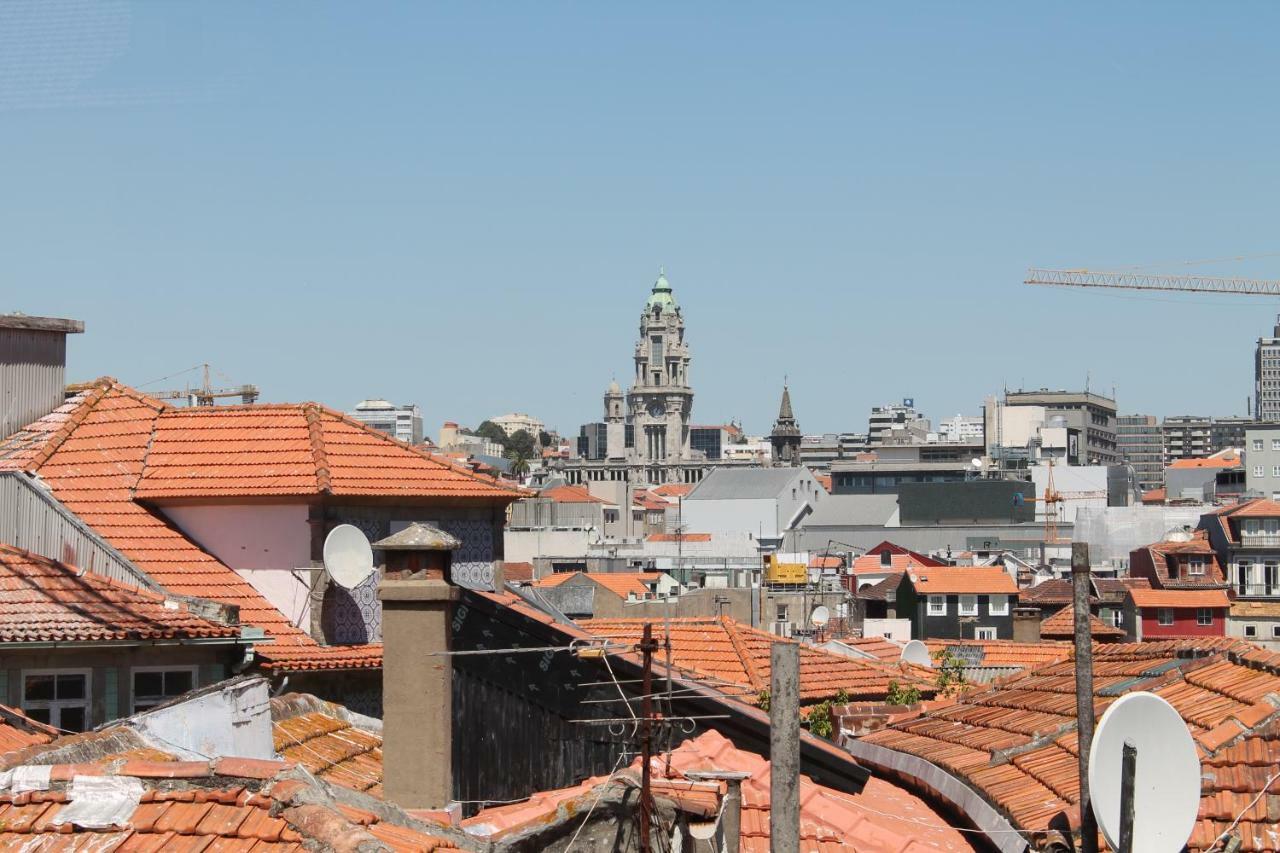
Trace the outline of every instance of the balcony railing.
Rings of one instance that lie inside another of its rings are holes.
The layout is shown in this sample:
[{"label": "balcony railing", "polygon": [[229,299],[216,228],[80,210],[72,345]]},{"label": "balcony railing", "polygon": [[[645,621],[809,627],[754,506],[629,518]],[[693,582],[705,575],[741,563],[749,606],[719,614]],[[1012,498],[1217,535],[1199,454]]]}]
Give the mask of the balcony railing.
[{"label": "balcony railing", "polygon": [[1234,583],[1233,588],[1239,597],[1243,598],[1260,597],[1280,597],[1280,583],[1266,584],[1262,584],[1246,583],[1248,584]]},{"label": "balcony railing", "polygon": [[1246,532],[1241,535],[1241,545],[1244,547],[1280,547],[1280,534],[1251,534]]}]

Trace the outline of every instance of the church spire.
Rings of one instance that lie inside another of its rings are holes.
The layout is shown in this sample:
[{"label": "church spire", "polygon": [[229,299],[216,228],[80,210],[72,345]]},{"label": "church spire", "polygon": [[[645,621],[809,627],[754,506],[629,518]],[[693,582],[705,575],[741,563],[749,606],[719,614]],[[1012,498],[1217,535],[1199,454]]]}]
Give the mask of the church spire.
[{"label": "church spire", "polygon": [[794,418],[788,386],[784,384],[784,388],[778,418],[778,422],[793,422]]}]

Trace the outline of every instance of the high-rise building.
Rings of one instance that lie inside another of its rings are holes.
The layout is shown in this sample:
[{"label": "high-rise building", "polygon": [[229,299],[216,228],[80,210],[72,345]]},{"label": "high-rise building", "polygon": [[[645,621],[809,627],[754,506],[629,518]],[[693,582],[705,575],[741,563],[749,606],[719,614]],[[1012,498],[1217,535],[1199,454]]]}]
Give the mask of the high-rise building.
[{"label": "high-rise building", "polygon": [[1140,489],[1147,491],[1163,487],[1164,479],[1164,444],[1161,426],[1157,418],[1150,415],[1121,415],[1116,418],[1117,446],[1123,461],[1133,466]]},{"label": "high-rise building", "polygon": [[868,445],[873,447],[883,444],[888,440],[891,434],[900,433],[899,440],[908,440],[902,436],[913,433],[923,442],[930,430],[930,422],[914,410],[914,400],[906,397],[902,403],[873,407],[868,418]]},{"label": "high-rise building", "polygon": [[1194,459],[1205,458],[1228,448],[1244,448],[1246,428],[1254,422],[1251,418],[1235,416],[1218,418],[1202,416],[1180,415],[1166,417],[1161,424],[1166,464],[1182,459]]},{"label": "high-rise building", "polygon": [[423,422],[420,409],[416,404],[396,405],[384,399],[367,399],[356,405],[353,411],[347,413],[349,417],[401,441],[412,444],[420,444],[423,440]]},{"label": "high-rise building", "polygon": [[1081,392],[1041,389],[1037,391],[1011,391],[1006,393],[1005,402],[1008,407],[1029,406],[1043,407],[1049,416],[1060,415],[1067,429],[1078,430],[1084,444],[1078,455],[1081,465],[1112,465],[1120,462],[1116,439],[1116,406],[1114,400],[1088,391]]},{"label": "high-rise building", "polygon": [[1257,340],[1255,359],[1255,414],[1258,421],[1280,421],[1280,316],[1271,337],[1262,337]]}]

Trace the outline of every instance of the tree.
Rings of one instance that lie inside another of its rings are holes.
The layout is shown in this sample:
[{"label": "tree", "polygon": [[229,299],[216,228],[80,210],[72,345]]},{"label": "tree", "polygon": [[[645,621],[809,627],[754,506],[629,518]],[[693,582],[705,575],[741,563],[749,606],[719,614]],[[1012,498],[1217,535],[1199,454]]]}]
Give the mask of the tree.
[{"label": "tree", "polygon": [[512,448],[507,450],[505,457],[510,463],[510,473],[515,477],[522,480],[529,472],[529,456],[516,448]]},{"label": "tree", "polygon": [[554,444],[553,437],[549,432],[544,430],[539,432],[538,441],[539,445],[544,448],[549,448]]},{"label": "tree", "polygon": [[527,430],[517,430],[507,440],[504,445],[508,456],[515,451],[522,454],[525,459],[533,457],[537,452],[537,447],[533,437]]},{"label": "tree", "polygon": [[919,689],[913,686],[904,687],[895,680],[890,680],[886,696],[886,704],[893,705],[913,705],[921,700],[921,693]]},{"label": "tree", "polygon": [[940,692],[946,692],[950,687],[964,685],[966,681],[963,661],[945,648],[933,654],[934,659],[938,662],[938,668],[937,684]]},{"label": "tree", "polygon": [[499,426],[486,419],[475,429],[474,434],[485,438],[506,448],[509,439],[505,431]]}]

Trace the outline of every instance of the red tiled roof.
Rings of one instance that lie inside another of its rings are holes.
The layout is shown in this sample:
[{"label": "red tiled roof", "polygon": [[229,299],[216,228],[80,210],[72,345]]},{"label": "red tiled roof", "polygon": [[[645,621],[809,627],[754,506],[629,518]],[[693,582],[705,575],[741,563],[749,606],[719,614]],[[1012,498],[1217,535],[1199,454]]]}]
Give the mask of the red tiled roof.
[{"label": "red tiled roof", "polygon": [[[844,794],[802,776],[800,782],[800,833],[802,849],[826,853],[918,853],[929,850],[972,850],[964,837],[918,797],[882,779],[870,778],[859,794]],[[737,771],[751,774],[742,784],[741,849],[746,853],[768,853],[771,794],[770,762],[762,756],[738,749],[721,734],[711,729],[671,751],[669,775],[664,761],[653,761],[655,795],[716,814],[724,789],[721,783],[687,781],[686,774],[711,771]],[[607,781],[597,776],[576,787],[540,794],[523,803],[487,809],[463,821],[462,827],[490,838],[501,838],[532,826],[543,825],[561,815],[577,815],[598,796],[595,791]],[[634,785],[633,780],[615,780],[614,785]],[[640,772],[639,760],[632,765],[631,774]]]},{"label": "red tiled roof", "polygon": [[651,489],[652,493],[660,497],[673,498],[686,496],[690,493],[696,484],[664,484]]},{"label": "red tiled roof", "polygon": [[1189,459],[1179,459],[1172,462],[1168,467],[1175,469],[1231,468],[1239,466],[1241,462],[1239,456],[1233,453],[1221,453],[1209,457]]},{"label": "red tiled roof", "polygon": [[210,407],[164,408],[155,419],[144,466],[135,488],[135,498],[146,500],[197,497],[291,496],[330,494],[344,496],[393,496],[412,499],[428,498],[516,500],[523,492],[453,465],[316,403]]},{"label": "red tiled roof", "polygon": [[274,748],[285,760],[295,762],[314,775],[326,781],[381,798],[383,793],[382,737],[380,733],[357,727],[350,720],[346,709],[304,694],[288,694],[271,699]]},{"label": "red tiled roof", "polygon": [[1226,608],[1230,604],[1226,591],[1221,589],[1205,590],[1144,589],[1136,588],[1129,590],[1128,594],[1138,607],[1189,608]]},{"label": "red tiled roof", "polygon": [[22,748],[48,743],[60,734],[57,729],[29,718],[19,710],[0,704],[0,756]]},{"label": "red tiled roof", "polygon": [[938,568],[916,569],[910,572],[909,576],[917,594],[1006,594],[1015,595],[1019,592],[1013,579],[1002,567],[970,567],[966,568]]},{"label": "red tiled roof", "polygon": [[239,627],[212,622],[194,614],[179,602],[167,602],[164,596],[97,575],[81,572],[73,567],[0,543],[0,642],[76,642],[211,638],[234,638],[240,635]]},{"label": "red tiled roof", "polygon": [[1167,493],[1165,488],[1156,488],[1144,492],[1141,499],[1143,504],[1163,504],[1166,500]]},{"label": "red tiled roof", "polygon": [[1068,579],[1053,578],[1030,587],[1019,589],[1019,604],[1033,606],[1068,604],[1074,600],[1072,581]]},{"label": "red tiled roof", "polygon": [[504,502],[524,494],[434,458],[322,407],[312,405],[175,409],[110,379],[100,379],[52,413],[0,444],[0,470],[24,470],[38,474],[56,498],[168,592],[237,605],[242,623],[263,628],[276,642],[257,651],[267,669],[349,669],[381,666],[381,646],[319,647],[242,577],[191,540],[155,510],[134,499],[144,477],[152,497],[183,495],[318,494],[323,488],[340,495],[396,495],[409,499],[433,497],[481,498]]},{"label": "red tiled roof", "polygon": [[533,583],[538,587],[556,587],[575,577],[585,577],[623,598],[627,598],[631,593],[640,598],[651,592],[648,584],[653,584],[662,577],[662,572],[619,573],[609,572],[563,572],[547,576]]},{"label": "red tiled roof", "polygon": [[1280,501],[1268,499],[1258,499],[1239,504],[1229,508],[1224,513],[1232,518],[1255,517],[1271,518],[1280,517]]},{"label": "red tiled roof", "polygon": [[532,563],[524,561],[506,561],[502,563],[502,568],[504,580],[510,582],[521,582],[534,580],[534,568]]},{"label": "red tiled roof", "polygon": [[909,569],[922,569],[934,567],[934,562],[920,562],[913,556],[909,554],[891,554],[892,565],[887,567],[883,565],[881,557],[877,554],[867,554],[855,558],[851,567],[852,574],[879,574],[887,572],[894,572],[900,574]]},{"label": "red tiled roof", "polygon": [[712,537],[710,533],[653,533],[646,537],[646,541],[653,542],[710,542]]},{"label": "red tiled roof", "polygon": [[[755,692],[769,687],[772,645],[777,642],[792,642],[776,635],[747,626],[726,617],[693,617],[670,619],[673,665],[698,677],[712,679],[738,687],[745,701],[753,702]],[[936,692],[936,685],[911,675],[899,667],[836,655],[802,644],[800,651],[800,691],[802,701],[815,702],[834,697],[841,689],[852,699],[884,699],[890,682],[896,680],[904,687],[915,686],[928,696]],[[594,619],[581,621],[580,626],[590,634],[613,640],[639,642],[646,619]]]},{"label": "red tiled roof", "polygon": [[883,661],[894,663],[901,660],[903,645],[882,637],[851,638],[839,638],[838,642]]},{"label": "red tiled roof", "polygon": [[1032,668],[1067,658],[1073,654],[1072,642],[1044,641],[1032,643],[1003,640],[925,640],[931,654],[935,656],[945,651],[957,652],[964,649],[964,658],[976,660],[975,665],[981,667],[1006,668]]},{"label": "red tiled roof", "polygon": [[812,554],[808,564],[808,568],[829,569],[838,569],[842,567],[843,563],[842,557],[834,556],[824,556],[820,554]]},{"label": "red tiled roof", "polygon": [[[1074,660],[1068,659],[1022,673],[960,697],[955,703],[930,714],[866,736],[863,742],[921,757],[970,785],[1020,829],[1032,833],[1048,829],[1053,821],[1065,817],[1076,830],[1079,825]],[[1099,715],[1119,696],[1134,690],[1150,690],[1171,703],[1180,714],[1202,750],[1204,781],[1199,818],[1188,845],[1192,851],[1206,850],[1236,815],[1245,811],[1279,759],[1274,720],[1277,710],[1266,698],[1280,693],[1280,655],[1222,637],[1194,640],[1105,644],[1094,647],[1094,706]],[[1274,850],[1275,817],[1262,806],[1246,812],[1243,835],[1246,850]]]},{"label": "red tiled roof", "polygon": [[[401,813],[401,825],[383,821],[375,811],[347,805],[301,777],[287,763],[239,758],[225,758],[214,761],[176,762],[135,760],[51,766],[51,789],[20,794],[0,793],[0,850],[216,850],[289,852],[319,849],[382,849],[432,851],[473,848],[460,833],[427,826]],[[142,799],[123,826],[89,830],[73,823],[58,825],[53,822],[69,801],[71,779],[82,776],[133,777],[143,785]]]},{"label": "red tiled roof", "polygon": [[[1074,605],[1068,605],[1041,622],[1040,631],[1041,636],[1045,638],[1071,638],[1075,637],[1074,616]],[[1089,621],[1091,636],[1098,639],[1112,639],[1124,637],[1126,632],[1122,629],[1105,623],[1095,615],[1090,614]]]},{"label": "red tiled roof", "polygon": [[342,670],[379,669],[382,665],[383,648],[381,644],[339,645],[324,646],[315,644],[308,637],[308,642],[290,644],[278,643],[255,647],[255,653],[260,660],[261,669],[269,673],[277,673],[322,670]]},{"label": "red tiled roof", "polygon": [[613,505],[613,504],[591,494],[586,487],[574,485],[563,485],[542,490],[536,497],[545,498],[560,503],[597,503]]}]

